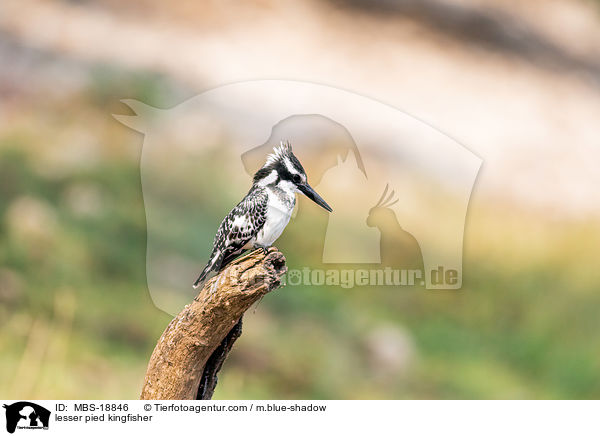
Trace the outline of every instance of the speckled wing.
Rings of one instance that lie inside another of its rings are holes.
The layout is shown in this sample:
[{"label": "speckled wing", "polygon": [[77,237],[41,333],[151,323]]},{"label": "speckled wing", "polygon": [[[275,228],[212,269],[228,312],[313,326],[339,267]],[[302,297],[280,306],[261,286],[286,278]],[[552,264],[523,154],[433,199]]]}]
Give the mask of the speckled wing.
[{"label": "speckled wing", "polygon": [[214,246],[221,251],[223,258],[220,268],[224,267],[231,259],[239,254],[243,249],[257,234],[261,230],[265,223],[267,214],[267,194],[264,188],[255,188],[231,211],[223,221],[220,226],[214,241]]},{"label": "speckled wing", "polygon": [[209,261],[193,286],[197,288],[211,272],[216,272],[220,270],[236,257],[245,249],[247,244],[251,243],[266,222],[268,197],[265,189],[260,187],[254,187],[246,196],[224,219],[220,225],[214,240],[213,249]]}]

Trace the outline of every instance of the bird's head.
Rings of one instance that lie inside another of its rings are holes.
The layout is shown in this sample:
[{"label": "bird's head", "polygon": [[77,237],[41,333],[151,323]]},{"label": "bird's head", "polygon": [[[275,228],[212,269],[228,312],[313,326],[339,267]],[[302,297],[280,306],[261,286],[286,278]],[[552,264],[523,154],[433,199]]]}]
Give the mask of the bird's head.
[{"label": "bird's head", "polygon": [[301,163],[293,153],[291,144],[286,141],[281,141],[279,146],[274,148],[272,153],[268,156],[266,161],[262,168],[255,173],[253,183],[260,186],[267,187],[276,187],[287,192],[300,192],[331,213],[332,209],[323,199],[308,183],[305,171]]}]

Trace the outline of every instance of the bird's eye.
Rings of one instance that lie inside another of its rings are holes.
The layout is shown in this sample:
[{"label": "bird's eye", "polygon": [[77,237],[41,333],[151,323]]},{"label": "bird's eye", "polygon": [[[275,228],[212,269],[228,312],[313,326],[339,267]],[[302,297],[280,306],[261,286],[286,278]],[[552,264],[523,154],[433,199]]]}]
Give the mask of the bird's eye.
[{"label": "bird's eye", "polygon": [[293,182],[296,183],[300,183],[301,181],[301,176],[297,174],[294,174],[292,177]]}]

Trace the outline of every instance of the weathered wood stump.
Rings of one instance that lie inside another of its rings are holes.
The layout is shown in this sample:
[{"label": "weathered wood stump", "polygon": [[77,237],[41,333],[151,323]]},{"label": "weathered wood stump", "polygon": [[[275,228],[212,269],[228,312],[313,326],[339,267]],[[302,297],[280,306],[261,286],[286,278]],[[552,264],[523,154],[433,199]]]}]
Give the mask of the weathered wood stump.
[{"label": "weathered wood stump", "polygon": [[211,399],[217,382],[217,374],[235,341],[241,334],[241,322],[244,313],[263,296],[280,286],[282,275],[286,272],[285,257],[275,248],[270,248],[266,255],[260,249],[234,261],[216,276],[208,281],[193,302],[189,304],[170,322],[156,345],[149,362],[140,399],[154,399]]}]

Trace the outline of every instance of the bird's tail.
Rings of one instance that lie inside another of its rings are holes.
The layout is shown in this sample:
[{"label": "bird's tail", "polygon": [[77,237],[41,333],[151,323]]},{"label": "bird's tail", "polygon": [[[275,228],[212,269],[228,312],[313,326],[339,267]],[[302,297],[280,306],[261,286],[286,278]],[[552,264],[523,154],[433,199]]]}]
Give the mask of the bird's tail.
[{"label": "bird's tail", "polygon": [[193,285],[194,289],[198,288],[205,280],[208,275],[209,274],[214,271],[216,272],[220,269],[223,258],[222,253],[214,253],[213,255]]}]

